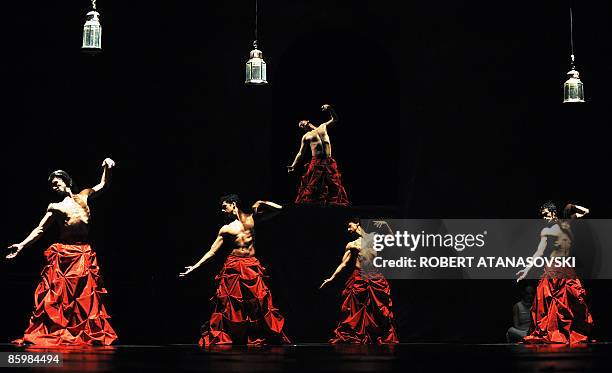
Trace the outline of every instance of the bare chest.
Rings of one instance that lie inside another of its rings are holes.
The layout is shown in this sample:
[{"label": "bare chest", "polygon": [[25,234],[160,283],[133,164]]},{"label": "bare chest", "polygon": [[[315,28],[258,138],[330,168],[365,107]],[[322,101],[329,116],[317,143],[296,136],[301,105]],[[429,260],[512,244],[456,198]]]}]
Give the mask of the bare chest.
[{"label": "bare chest", "polygon": [[253,235],[254,231],[254,224],[251,220],[253,219],[248,219],[244,222],[236,221],[230,224],[227,229],[226,233],[231,236],[237,241],[242,241],[251,239]]},{"label": "bare chest", "polygon": [[306,135],[305,140],[311,143],[311,145],[315,145],[323,143],[329,143],[330,141],[329,135],[326,132],[312,131]]},{"label": "bare chest", "polygon": [[61,202],[57,203],[52,206],[54,210],[65,218],[65,221],[69,223],[78,222],[88,223],[90,218],[90,212],[88,207],[85,202],[81,202],[82,204],[77,203],[73,198],[67,198]]}]

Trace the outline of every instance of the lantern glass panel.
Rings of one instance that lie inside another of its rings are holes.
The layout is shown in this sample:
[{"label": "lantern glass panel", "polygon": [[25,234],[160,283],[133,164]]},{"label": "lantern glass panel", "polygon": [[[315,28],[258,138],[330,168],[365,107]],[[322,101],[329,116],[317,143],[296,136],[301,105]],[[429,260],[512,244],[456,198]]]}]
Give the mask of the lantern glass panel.
[{"label": "lantern glass panel", "polygon": [[262,80],[266,81],[267,80],[266,65],[266,64],[263,60],[262,63],[261,69],[262,75]]},{"label": "lantern glass panel", "polygon": [[83,39],[82,48],[89,49],[101,49],[101,25],[99,21],[99,13],[95,11],[90,11],[87,15],[86,21],[83,28]]},{"label": "lantern glass panel", "polygon": [[252,79],[255,80],[261,80],[261,65],[259,61],[254,61],[252,67]]}]

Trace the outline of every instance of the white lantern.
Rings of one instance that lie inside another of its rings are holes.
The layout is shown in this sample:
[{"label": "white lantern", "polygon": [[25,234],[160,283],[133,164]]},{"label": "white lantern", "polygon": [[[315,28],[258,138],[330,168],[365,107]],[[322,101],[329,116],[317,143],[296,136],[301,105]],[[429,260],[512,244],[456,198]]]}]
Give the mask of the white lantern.
[{"label": "white lantern", "polygon": [[567,73],[568,78],[564,84],[564,98],[563,103],[568,103],[585,102],[584,95],[584,91],[583,84],[579,77],[579,73],[572,65],[572,69]]},{"label": "white lantern", "polygon": [[92,6],[93,10],[89,11],[86,16],[86,20],[84,24],[83,31],[82,50],[86,52],[92,53],[96,53],[101,51],[101,35],[102,29],[100,21],[100,14],[96,10],[96,1],[92,0]]},{"label": "white lantern", "polygon": [[570,7],[570,36],[571,58],[571,69],[567,73],[568,78],[565,82],[563,88],[564,94],[564,98],[563,103],[581,103],[585,102],[585,100],[583,84],[580,79],[579,73],[575,68],[574,44],[573,35],[574,37],[573,26],[573,13]]},{"label": "white lantern", "polygon": [[257,48],[258,32],[258,1],[255,0],[255,29],[254,36],[255,36],[253,44],[254,49],[250,52],[249,59],[246,64],[246,73],[245,84],[250,85],[263,85],[267,84],[267,77],[266,64],[264,60],[262,51]]},{"label": "white lantern", "polygon": [[257,49],[257,45],[256,40],[253,44],[254,48],[250,53],[249,59],[246,64],[246,78],[245,83],[251,85],[264,85],[268,83],[267,80],[266,64],[263,59],[263,55],[261,50]]}]

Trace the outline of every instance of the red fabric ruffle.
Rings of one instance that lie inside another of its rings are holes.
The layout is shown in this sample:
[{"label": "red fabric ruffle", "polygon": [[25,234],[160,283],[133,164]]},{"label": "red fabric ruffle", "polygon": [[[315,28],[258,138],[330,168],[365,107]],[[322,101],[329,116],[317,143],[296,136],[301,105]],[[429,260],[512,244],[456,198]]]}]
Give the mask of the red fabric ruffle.
[{"label": "red fabric ruffle", "polygon": [[88,244],[65,244],[55,243],[44,252],[47,263],[41,274],[41,280],[35,291],[35,305],[34,310],[23,338],[13,341],[18,344],[27,343],[45,346],[76,345],[109,345],[118,338],[109,322],[109,318],[101,298],[107,293],[103,285],[95,253]]},{"label": "red fabric ruffle", "polygon": [[347,282],[342,294],[344,300],[341,308],[344,318],[334,331],[335,337],[328,341],[333,344],[345,343],[368,344],[372,343],[383,344],[390,344],[399,343],[394,325],[394,316],[392,312],[392,301],[390,295],[390,287],[388,281],[379,273],[363,273],[361,269],[355,269]]},{"label": "red fabric ruffle", "polygon": [[325,159],[312,158],[307,167],[305,174],[302,176],[298,194],[295,200],[296,204],[306,203],[326,205],[333,205],[348,206],[350,203],[346,191],[341,182],[341,175],[338,169],[336,162],[333,158],[323,158]]},{"label": "red fabric ruffle", "polygon": [[216,295],[211,299],[214,304],[214,310],[208,323],[204,326],[199,344],[205,346],[216,344],[270,344],[291,343],[283,331],[284,323],[284,318],[274,306],[272,300],[272,296],[264,281],[265,275],[265,269],[256,257],[244,257],[229,255],[222,269],[215,279],[218,284]]},{"label": "red fabric ruffle", "polygon": [[570,344],[588,342],[588,336],[593,326],[593,320],[585,301],[586,291],[572,269],[563,267],[555,268],[545,268],[537,288],[535,299],[531,309],[532,325],[529,333],[524,339],[524,343],[555,343]]}]

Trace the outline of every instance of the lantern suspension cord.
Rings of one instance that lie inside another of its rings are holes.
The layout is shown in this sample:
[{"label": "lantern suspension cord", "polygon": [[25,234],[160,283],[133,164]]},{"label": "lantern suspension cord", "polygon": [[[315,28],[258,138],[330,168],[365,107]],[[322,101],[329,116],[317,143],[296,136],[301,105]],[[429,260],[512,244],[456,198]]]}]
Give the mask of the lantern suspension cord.
[{"label": "lantern suspension cord", "polygon": [[258,30],[258,0],[255,0],[255,21],[254,40],[253,45],[256,50],[257,48]]},{"label": "lantern suspension cord", "polygon": [[91,3],[92,1],[92,6],[93,10],[96,10],[96,0],[92,0]]},{"label": "lantern suspension cord", "polygon": [[574,40],[573,21],[573,14],[571,6],[570,8],[570,41],[571,53],[572,67],[574,63]]}]

